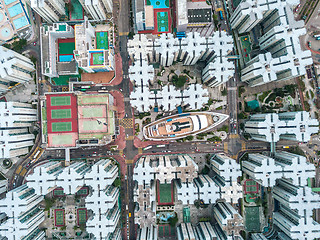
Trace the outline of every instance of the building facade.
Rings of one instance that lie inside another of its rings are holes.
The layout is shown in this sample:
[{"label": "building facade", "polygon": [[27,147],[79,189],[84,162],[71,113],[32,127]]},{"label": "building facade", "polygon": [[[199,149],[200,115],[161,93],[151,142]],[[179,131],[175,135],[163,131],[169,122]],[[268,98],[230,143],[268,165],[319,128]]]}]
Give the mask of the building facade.
[{"label": "building facade", "polygon": [[66,14],[65,11],[65,1],[61,0],[30,0],[31,6],[32,9],[43,18],[46,22],[51,23],[58,22],[60,17]]},{"label": "building facade", "polygon": [[16,83],[24,83],[29,82],[32,78],[32,74],[35,70],[34,65],[30,59],[12,50],[6,48],[0,45],[0,63],[1,61],[0,68],[0,93],[6,92],[11,85],[9,84]]},{"label": "building facade", "polygon": [[14,102],[0,102],[0,131],[1,135],[0,140],[0,150],[1,148],[0,158],[9,158],[16,157],[27,154],[29,152],[29,148],[35,143],[33,141],[35,137],[34,134],[29,133],[29,129],[37,120],[37,110],[33,108],[31,104],[22,103]]}]

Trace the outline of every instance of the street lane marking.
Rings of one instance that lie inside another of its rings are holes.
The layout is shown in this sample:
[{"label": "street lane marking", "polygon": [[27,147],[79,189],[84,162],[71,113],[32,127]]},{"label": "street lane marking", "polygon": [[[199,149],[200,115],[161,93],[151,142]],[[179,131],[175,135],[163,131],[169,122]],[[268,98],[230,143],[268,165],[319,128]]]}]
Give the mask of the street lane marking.
[{"label": "street lane marking", "polygon": [[126,160],[126,164],[133,164],[134,161],[132,160]]},{"label": "street lane marking", "polygon": [[227,154],[228,150],[228,143],[226,141],[224,144],[224,152],[226,152]]},{"label": "street lane marking", "polygon": [[126,140],[134,140],[134,136],[128,136],[127,138],[126,136]]},{"label": "street lane marking", "polygon": [[120,32],[119,35],[120,36],[128,35],[130,33],[128,32]]},{"label": "street lane marking", "polygon": [[16,171],[16,174],[19,174],[20,173],[22,169],[22,165],[20,165]]},{"label": "street lane marking", "polygon": [[230,138],[232,139],[236,139],[240,137],[239,136],[238,134],[230,134]]},{"label": "street lane marking", "polygon": [[138,149],[138,154],[142,154],[143,152],[142,148],[140,146]]},{"label": "street lane marking", "polygon": [[246,150],[246,143],[244,142],[242,142],[242,151]]},{"label": "street lane marking", "polygon": [[119,119],[119,125],[123,126],[125,128],[133,128],[133,119],[131,118],[122,118],[124,119]]},{"label": "street lane marking", "polygon": [[123,156],[123,149],[120,149],[119,151],[119,155]]},{"label": "street lane marking", "polygon": [[28,169],[24,168],[23,169],[20,174],[22,176],[24,176],[26,174],[27,170]]}]

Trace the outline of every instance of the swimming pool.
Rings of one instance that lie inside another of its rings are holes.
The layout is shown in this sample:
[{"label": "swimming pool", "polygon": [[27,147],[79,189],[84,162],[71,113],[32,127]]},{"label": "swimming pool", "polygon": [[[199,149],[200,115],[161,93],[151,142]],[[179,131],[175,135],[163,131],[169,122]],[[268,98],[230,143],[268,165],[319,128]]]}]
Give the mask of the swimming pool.
[{"label": "swimming pool", "polygon": [[72,61],[73,57],[73,55],[60,55],[59,58],[59,62],[68,62]]},{"label": "swimming pool", "polygon": [[27,25],[29,25],[29,22],[27,18],[25,17],[27,16],[23,16],[17,19],[13,20],[13,23],[15,27],[17,30]]},{"label": "swimming pool", "polygon": [[5,5],[8,5],[18,0],[4,0]]},{"label": "swimming pool", "polygon": [[23,11],[22,7],[20,3],[16,4],[13,6],[9,8],[8,7],[8,11],[11,17],[17,16],[18,15],[22,13],[23,13]]}]

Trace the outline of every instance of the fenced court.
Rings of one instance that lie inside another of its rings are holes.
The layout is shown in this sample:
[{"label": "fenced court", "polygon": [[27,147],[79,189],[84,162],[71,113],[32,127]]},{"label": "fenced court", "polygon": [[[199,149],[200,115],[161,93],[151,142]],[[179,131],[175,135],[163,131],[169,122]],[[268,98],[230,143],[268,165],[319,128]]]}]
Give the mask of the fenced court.
[{"label": "fenced court", "polygon": [[173,205],[173,185],[171,184],[160,184],[158,180],[157,185],[157,193],[158,205]]},{"label": "fenced court", "polygon": [[96,32],[96,48],[99,49],[107,49],[105,50],[109,49],[108,36],[108,32]]},{"label": "fenced court", "polygon": [[172,237],[176,236],[176,232],[174,227],[172,227],[168,224],[164,224],[166,225],[158,225],[158,236],[161,237]]},{"label": "fenced court", "polygon": [[71,118],[71,109],[54,109],[52,110],[51,111],[51,118],[54,119],[58,119]]},{"label": "fenced court", "polygon": [[72,122],[52,122],[52,132],[61,132],[72,131]]},{"label": "fenced court", "polygon": [[85,208],[79,208],[81,209],[77,209],[77,222],[78,226],[83,225],[85,225],[87,220],[87,209]]},{"label": "fenced court", "polygon": [[53,190],[53,196],[56,197],[61,197],[65,195],[63,188],[60,187]]},{"label": "fenced court", "polygon": [[90,61],[90,66],[99,65],[103,65],[104,63],[104,56],[103,52],[90,52],[91,56]]},{"label": "fenced court", "polygon": [[91,95],[83,96],[79,96],[78,99],[78,105],[96,105],[100,104],[107,105],[109,104],[109,95],[105,94],[107,95],[102,95],[96,96],[98,95],[89,96]]},{"label": "fenced court", "polygon": [[80,107],[79,110],[80,115],[84,118],[101,118],[106,117],[106,107],[104,106],[98,106],[96,107]]},{"label": "fenced court", "polygon": [[75,40],[74,38],[71,38],[67,39],[58,39],[58,55],[73,55],[73,50],[75,50]]},{"label": "fenced court", "polygon": [[52,97],[50,98],[51,102],[51,106],[62,106],[71,105],[71,97],[69,96],[59,96],[57,97]]},{"label": "fenced court", "polygon": [[157,12],[157,26],[158,32],[165,32],[169,31],[169,25],[168,16],[168,12]]},{"label": "fenced court", "polygon": [[244,188],[245,194],[247,194],[258,193],[259,191],[259,187],[258,183],[257,183],[253,180],[250,179],[246,180],[244,184]]},{"label": "fenced court", "polygon": [[246,63],[247,62],[252,58],[250,58],[250,54],[252,50],[252,45],[251,40],[249,35],[244,35],[246,36],[242,36],[240,37],[240,41],[242,48],[242,55]]},{"label": "fenced court", "polygon": [[87,119],[83,119],[79,120],[79,133],[88,133],[99,132],[99,133],[103,132],[107,132],[108,130],[106,123],[106,119],[100,118],[102,119],[93,119],[89,120]]},{"label": "fenced court", "polygon": [[245,207],[244,211],[245,213],[245,226],[247,230],[247,231],[252,232],[259,232],[260,230],[260,214],[259,207]]},{"label": "fenced court", "polygon": [[65,210],[63,209],[54,209],[54,216],[55,226],[57,227],[61,227],[65,226]]},{"label": "fenced court", "polygon": [[87,187],[82,187],[81,189],[77,191],[76,195],[81,196],[87,196],[89,193],[89,188]]},{"label": "fenced court", "polygon": [[50,146],[55,147],[59,147],[63,146],[64,147],[68,147],[75,146],[78,134],[76,133],[64,133],[62,134],[49,134],[48,137],[48,142]]}]

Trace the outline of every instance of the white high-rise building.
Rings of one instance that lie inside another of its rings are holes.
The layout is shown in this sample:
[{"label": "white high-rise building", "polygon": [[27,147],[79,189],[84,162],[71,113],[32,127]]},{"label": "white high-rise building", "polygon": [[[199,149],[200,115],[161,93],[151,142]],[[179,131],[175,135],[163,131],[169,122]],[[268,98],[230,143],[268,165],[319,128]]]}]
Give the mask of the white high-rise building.
[{"label": "white high-rise building", "polygon": [[184,65],[194,65],[200,60],[209,62],[202,73],[202,79],[208,86],[213,87],[218,86],[228,81],[229,78],[233,76],[234,70],[234,63],[228,60],[228,54],[232,53],[233,45],[233,41],[232,36],[227,35],[226,32],[216,32],[210,37],[202,37],[198,32],[189,32],[186,36],[180,40],[174,37],[171,33],[165,34],[161,34],[159,38],[152,40],[141,34],[135,35],[134,39],[128,41],[128,51],[134,62],[133,66],[129,71],[130,78],[136,87],[130,96],[130,103],[141,112],[150,110],[149,106],[162,106],[165,111],[171,111],[178,105],[190,104],[190,109],[200,109],[202,105],[208,101],[207,90],[202,88],[199,84],[191,85],[188,89],[183,92],[176,90],[170,85],[162,87],[162,91],[153,92],[149,90],[149,82],[153,82],[154,76],[153,67],[149,68],[141,69],[148,64],[148,60],[160,62],[160,66],[170,66],[177,61],[182,61]]},{"label": "white high-rise building", "polygon": [[213,212],[214,216],[221,229],[225,232],[226,235],[231,236],[240,236],[240,231],[244,230],[244,222],[242,217],[229,203],[225,202],[218,202],[214,205]]},{"label": "white high-rise building", "polygon": [[82,6],[87,14],[90,15],[93,20],[106,20],[107,18],[107,13],[112,13],[113,6],[113,2],[110,0],[81,0],[79,1]]},{"label": "white high-rise building", "polygon": [[311,119],[309,113],[304,111],[299,112],[287,112],[276,114],[277,113],[258,114],[252,115],[249,120],[245,124],[245,132],[249,133],[253,139],[268,142],[278,142],[280,139],[297,141],[302,142],[308,142],[311,138],[312,134],[318,133],[319,129],[319,123],[317,119]]},{"label": "white high-rise building", "polygon": [[1,211],[0,219],[8,218],[0,224],[0,236],[5,237],[9,240],[12,240],[28,238],[32,236],[36,239],[43,240],[45,239],[45,235],[44,231],[39,231],[41,230],[37,227],[45,220],[44,211],[37,205],[43,200],[43,196],[36,195],[34,189],[30,188],[25,184],[7,193],[5,198],[0,200],[0,213]]},{"label": "white high-rise building", "polygon": [[248,1],[242,1],[232,15],[230,19],[232,29],[237,29],[239,33],[250,32],[258,23],[262,26],[264,33],[259,39],[259,48],[265,52],[258,55],[246,63],[246,67],[241,70],[241,80],[248,83],[251,86],[256,86],[278,80],[285,80],[300,76],[306,73],[305,67],[312,64],[311,52],[309,50],[305,51],[301,49],[299,37],[306,34],[303,21],[298,21],[294,20],[293,7],[299,4],[299,0],[282,1],[278,0],[268,2],[257,0],[252,0]]},{"label": "white high-rise building", "polygon": [[283,205],[287,207],[296,211],[299,215],[303,217],[308,216],[312,216],[312,210],[320,208],[320,199],[318,194],[312,192],[311,188],[307,186],[300,187],[293,184],[288,180],[282,179],[278,181],[278,183],[273,189],[273,198],[280,202]]},{"label": "white high-rise building", "polygon": [[7,91],[10,84],[15,82],[18,83],[22,83],[29,82],[32,78],[31,73],[35,70],[34,65],[30,59],[12,50],[6,48],[0,45],[0,63],[1,61],[0,68],[0,93]]},{"label": "white high-rise building", "polygon": [[4,180],[0,180],[0,194],[1,194],[7,191],[8,181],[7,179],[2,179]]},{"label": "white high-rise building", "polygon": [[101,160],[90,167],[83,162],[78,162],[74,163],[68,167],[62,168],[60,163],[51,162],[35,168],[34,173],[27,176],[28,186],[34,187],[33,191],[40,195],[45,195],[57,187],[62,187],[67,194],[74,194],[85,185],[91,187],[92,191],[91,195],[87,196],[85,200],[86,208],[91,209],[94,214],[92,218],[88,219],[86,226],[86,231],[93,234],[97,238],[108,237],[106,238],[115,237],[112,239],[120,239],[120,232],[117,227],[120,216],[120,212],[118,204],[119,190],[118,188],[112,185],[118,174],[118,169],[113,160],[108,159],[106,160]]},{"label": "white high-rise building", "polygon": [[275,152],[273,158],[260,154],[248,154],[248,160],[242,161],[242,171],[249,175],[252,178],[260,184],[266,187],[271,187],[275,185],[277,179],[283,178],[290,179],[294,185],[301,186],[306,186],[308,178],[314,175],[315,171],[315,168],[313,164],[308,163],[306,158],[302,156],[295,154],[279,151],[281,152]]},{"label": "white high-rise building", "polygon": [[320,224],[313,220],[312,216],[306,216],[302,217],[295,211],[285,206],[280,204],[280,210],[273,213],[273,222],[285,235],[281,238],[285,240],[284,236],[286,236],[290,239],[295,239],[312,240],[318,238],[320,235]]},{"label": "white high-rise building", "polygon": [[33,145],[33,141],[35,137],[34,134],[29,133],[29,129],[28,128],[32,126],[33,122],[37,122],[37,110],[32,108],[32,104],[13,102],[0,102],[0,134],[1,132],[0,141],[0,158],[10,158],[19,156],[27,154],[29,151],[29,147]]},{"label": "white high-rise building", "polygon": [[230,185],[234,182],[236,182],[238,177],[242,175],[241,174],[240,165],[233,159],[229,157],[223,153],[218,153],[220,154],[215,154],[211,157],[210,162],[211,160],[211,167],[214,172],[224,179],[224,181]]},{"label": "white high-rise building", "polygon": [[158,230],[157,232],[157,227],[154,225],[150,225],[138,229],[137,238],[137,240],[157,240]]},{"label": "white high-rise building", "polygon": [[251,234],[251,236],[252,240],[267,240],[267,238],[261,233],[255,233]]},{"label": "white high-rise building", "polygon": [[65,1],[63,0],[30,0],[31,6],[31,8],[41,16],[46,22],[51,23],[58,22],[60,17],[64,15],[65,15]]}]

